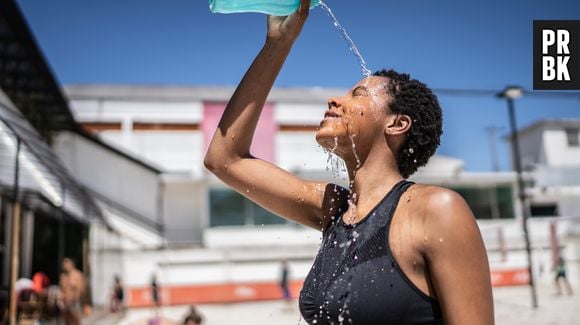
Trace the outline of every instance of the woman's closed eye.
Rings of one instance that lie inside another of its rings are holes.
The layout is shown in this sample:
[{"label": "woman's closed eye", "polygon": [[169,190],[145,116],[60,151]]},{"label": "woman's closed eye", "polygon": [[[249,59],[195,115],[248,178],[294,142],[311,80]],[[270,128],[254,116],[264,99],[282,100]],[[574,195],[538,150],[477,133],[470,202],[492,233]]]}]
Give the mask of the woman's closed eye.
[{"label": "woman's closed eye", "polygon": [[368,95],[368,91],[366,87],[362,86],[357,86],[359,87],[354,88],[352,92],[352,95],[353,97],[364,96]]}]

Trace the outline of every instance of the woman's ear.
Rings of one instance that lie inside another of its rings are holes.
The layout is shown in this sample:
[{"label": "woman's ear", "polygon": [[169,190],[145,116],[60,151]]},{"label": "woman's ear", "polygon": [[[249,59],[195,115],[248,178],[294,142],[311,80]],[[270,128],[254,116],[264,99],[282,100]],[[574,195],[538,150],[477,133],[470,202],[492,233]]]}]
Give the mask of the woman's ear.
[{"label": "woman's ear", "polygon": [[385,125],[385,133],[392,136],[397,135],[403,135],[407,133],[410,129],[412,125],[412,119],[408,115],[398,114],[391,114],[388,118]]}]

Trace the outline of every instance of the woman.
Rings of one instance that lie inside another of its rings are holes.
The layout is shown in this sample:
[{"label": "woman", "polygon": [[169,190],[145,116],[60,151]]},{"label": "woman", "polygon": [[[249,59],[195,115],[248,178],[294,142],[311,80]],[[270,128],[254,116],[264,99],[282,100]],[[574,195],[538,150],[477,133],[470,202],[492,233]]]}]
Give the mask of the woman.
[{"label": "woman", "polygon": [[493,305],[487,256],[477,225],[468,206],[458,194],[443,188],[412,183],[404,180],[426,162],[438,145],[441,132],[441,113],[436,97],[422,84],[394,71],[383,71],[359,81],[346,96],[329,98],[327,111],[316,135],[319,144],[345,160],[350,179],[349,189],[345,189],[333,184],[303,180],[263,160],[257,159],[250,154],[250,146],[260,113],[269,92],[284,62],[308,15],[309,0],[302,0],[297,12],[287,17],[268,17],[268,30],[266,42],[232,96],[220,121],[205,158],[205,166],[223,181],[256,203],[278,215],[310,227],[323,231],[323,242],[300,296],[300,308],[305,320],[311,324],[493,324]]}]

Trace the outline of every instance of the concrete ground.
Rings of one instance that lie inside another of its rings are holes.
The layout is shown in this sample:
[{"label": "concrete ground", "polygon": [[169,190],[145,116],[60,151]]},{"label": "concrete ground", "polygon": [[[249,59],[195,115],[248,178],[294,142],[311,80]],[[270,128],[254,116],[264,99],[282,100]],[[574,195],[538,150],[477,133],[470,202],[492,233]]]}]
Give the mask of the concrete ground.
[{"label": "concrete ground", "polygon": [[[497,325],[536,325],[580,325],[580,293],[577,289],[574,295],[556,295],[552,287],[538,287],[538,298],[539,306],[536,310],[531,307],[531,296],[529,287],[494,288],[495,317]],[[266,302],[259,302],[227,304],[198,305],[198,311],[204,315],[204,325],[225,325],[229,324],[244,325],[256,325],[267,324],[288,325],[307,324],[301,318],[295,301],[289,306],[281,301],[270,301]],[[105,315],[99,318],[84,322],[88,324],[108,325],[113,324],[127,325],[149,324],[149,320],[155,315],[153,309],[130,309],[123,315]],[[188,306],[163,307],[159,314],[166,320],[161,324],[179,324],[188,310]]]}]

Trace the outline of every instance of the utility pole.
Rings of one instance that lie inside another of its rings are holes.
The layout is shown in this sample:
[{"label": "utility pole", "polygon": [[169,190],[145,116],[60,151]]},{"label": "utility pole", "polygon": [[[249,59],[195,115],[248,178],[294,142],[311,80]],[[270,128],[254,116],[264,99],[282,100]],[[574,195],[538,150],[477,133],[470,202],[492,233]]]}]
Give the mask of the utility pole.
[{"label": "utility pole", "polygon": [[512,154],[514,166],[516,170],[518,187],[518,196],[522,212],[522,226],[524,235],[528,265],[529,283],[531,290],[532,306],[535,310],[538,307],[535,283],[533,274],[531,245],[529,235],[528,227],[529,211],[527,207],[527,201],[523,176],[521,160],[521,154],[519,144],[519,139],[517,131],[514,100],[523,96],[523,88],[515,86],[510,86],[496,96],[507,100],[510,126]]}]

